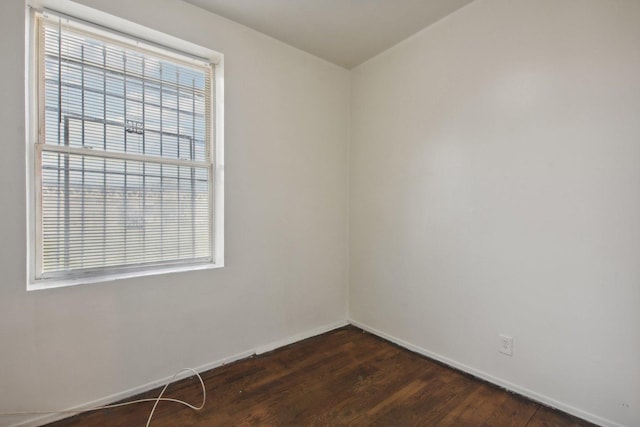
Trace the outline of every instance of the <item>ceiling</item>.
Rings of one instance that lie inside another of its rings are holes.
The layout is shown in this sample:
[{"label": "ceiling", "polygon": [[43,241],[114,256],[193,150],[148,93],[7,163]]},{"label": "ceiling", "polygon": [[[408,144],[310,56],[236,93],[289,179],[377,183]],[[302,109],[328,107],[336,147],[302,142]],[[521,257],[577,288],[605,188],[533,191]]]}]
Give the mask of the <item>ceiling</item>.
[{"label": "ceiling", "polygon": [[354,67],[474,0],[183,0],[254,29],[303,50],[349,69]]}]

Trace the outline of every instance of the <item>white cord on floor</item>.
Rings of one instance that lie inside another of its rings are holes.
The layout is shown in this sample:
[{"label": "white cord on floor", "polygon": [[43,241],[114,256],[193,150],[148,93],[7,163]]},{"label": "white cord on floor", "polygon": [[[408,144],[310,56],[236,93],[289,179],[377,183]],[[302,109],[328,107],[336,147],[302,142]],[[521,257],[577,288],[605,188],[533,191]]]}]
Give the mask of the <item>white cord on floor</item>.
[{"label": "white cord on floor", "polygon": [[[86,412],[115,408],[135,404],[149,402],[155,402],[147,420],[146,427],[149,427],[151,420],[160,401],[174,402],[190,408],[197,411],[204,408],[206,400],[206,391],[203,379],[198,372],[190,368],[184,368],[175,373],[162,390],[158,397],[142,399],[126,402],[83,409],[67,410],[41,411],[6,412],[0,412],[0,416],[19,415],[57,414],[62,414],[69,413],[78,414]],[[197,376],[201,386],[203,396],[202,402],[198,407],[181,400],[170,398],[164,398],[163,396],[170,384],[172,384],[176,377],[185,371],[189,371]]]}]

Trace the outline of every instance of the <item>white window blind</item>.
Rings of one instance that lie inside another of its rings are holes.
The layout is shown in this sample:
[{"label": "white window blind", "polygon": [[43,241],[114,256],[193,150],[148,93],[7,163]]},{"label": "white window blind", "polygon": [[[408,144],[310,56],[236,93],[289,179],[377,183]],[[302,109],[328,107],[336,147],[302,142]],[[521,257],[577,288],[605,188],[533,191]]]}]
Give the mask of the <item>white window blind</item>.
[{"label": "white window blind", "polygon": [[167,51],[165,55],[157,49],[146,49],[133,40],[129,43],[72,24],[63,19],[40,16],[38,22],[39,97],[39,136],[36,145],[37,230],[36,279],[104,274],[108,272],[186,264],[210,263],[213,259],[213,161],[212,157],[213,95],[213,66]]}]

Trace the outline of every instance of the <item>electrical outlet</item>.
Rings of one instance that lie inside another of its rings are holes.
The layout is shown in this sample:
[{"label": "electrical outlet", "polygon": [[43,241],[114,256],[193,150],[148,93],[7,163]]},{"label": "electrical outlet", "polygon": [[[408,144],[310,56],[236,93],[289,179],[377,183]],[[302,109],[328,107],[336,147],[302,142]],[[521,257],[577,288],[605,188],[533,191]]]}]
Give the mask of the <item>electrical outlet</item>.
[{"label": "electrical outlet", "polygon": [[513,356],[513,338],[509,336],[500,334],[502,335],[499,335],[500,339],[500,343],[499,352],[509,356]]}]

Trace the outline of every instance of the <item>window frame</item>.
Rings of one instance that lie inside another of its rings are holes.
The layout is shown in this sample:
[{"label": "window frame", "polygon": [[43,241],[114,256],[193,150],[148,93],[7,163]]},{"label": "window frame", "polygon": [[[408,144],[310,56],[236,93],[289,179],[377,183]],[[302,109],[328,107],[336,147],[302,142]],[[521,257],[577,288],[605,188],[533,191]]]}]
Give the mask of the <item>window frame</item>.
[{"label": "window frame", "polygon": [[[33,2],[27,6],[26,60],[27,77],[25,87],[26,92],[27,198],[28,225],[27,230],[27,290],[33,290],[92,283],[161,274],[217,268],[224,267],[224,64],[224,58],[222,54],[96,10],[69,3],[64,3],[69,10],[51,10]],[[206,262],[176,262],[172,264],[153,264],[141,266],[121,266],[92,269],[85,272],[72,271],[68,274],[58,274],[44,278],[39,277],[42,254],[42,232],[40,228],[42,217],[39,197],[41,190],[40,140],[44,137],[42,126],[45,105],[40,54],[40,20],[46,15],[62,20],[68,25],[98,38],[130,48],[139,49],[183,63],[190,58],[199,64],[206,63],[212,67],[210,118],[211,126],[207,150],[210,154],[211,170],[209,187],[211,260]]]}]

